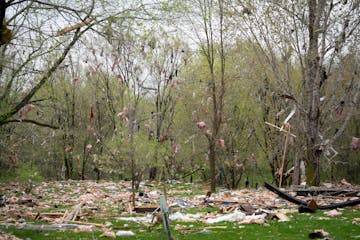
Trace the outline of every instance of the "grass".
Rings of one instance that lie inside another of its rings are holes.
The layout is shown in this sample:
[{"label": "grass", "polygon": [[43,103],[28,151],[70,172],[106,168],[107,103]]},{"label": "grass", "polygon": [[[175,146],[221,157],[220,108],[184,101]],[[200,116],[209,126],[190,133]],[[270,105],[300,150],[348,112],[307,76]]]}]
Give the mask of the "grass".
[{"label": "grass", "polygon": [[[209,225],[201,223],[193,223],[171,222],[173,237],[178,240],[185,240],[236,239],[256,240],[259,239],[275,239],[279,240],[296,239],[308,239],[308,235],[316,229],[322,229],[330,233],[330,237],[338,240],[355,239],[360,238],[360,225],[351,224],[354,218],[360,218],[360,209],[354,208],[349,208],[343,211],[343,215],[336,217],[326,217],[322,211],[312,214],[300,214],[296,213],[291,215],[292,220],[288,222],[269,221],[269,226],[255,225],[239,225],[235,223],[221,223],[213,225]],[[82,233],[50,231],[33,231],[17,229],[12,227],[0,227],[0,231],[11,233],[20,238],[27,239],[78,239],[99,239],[101,232],[89,233]],[[131,230],[137,234],[133,237],[121,237],[121,239],[144,239],[148,240],[167,239],[164,233],[162,224],[154,226],[135,223],[127,223],[123,221],[117,221],[113,219],[106,219],[113,223],[113,227],[115,232],[119,229]],[[175,225],[182,226],[183,230],[175,230]],[[206,232],[200,232],[206,229]]]}]

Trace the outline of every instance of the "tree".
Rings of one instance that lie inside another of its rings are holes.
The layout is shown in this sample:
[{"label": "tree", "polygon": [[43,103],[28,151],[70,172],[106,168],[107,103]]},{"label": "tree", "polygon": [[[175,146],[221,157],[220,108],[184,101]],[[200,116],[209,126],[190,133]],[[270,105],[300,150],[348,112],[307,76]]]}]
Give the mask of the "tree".
[{"label": "tree", "polygon": [[[208,93],[212,103],[212,110],[210,119],[211,125],[205,135],[208,140],[208,153],[210,177],[210,191],[215,192],[216,188],[216,168],[217,156],[216,149],[218,145],[224,147],[223,143],[224,141],[220,136],[220,132],[221,126],[224,121],[223,110],[224,106],[225,86],[225,64],[224,33],[224,2],[220,0],[217,2],[210,0],[200,0],[195,3],[197,7],[193,9],[200,15],[199,19],[194,18],[190,20],[194,32],[196,37],[195,41],[199,44],[201,51],[207,62],[207,67],[209,75],[208,86]],[[199,118],[200,128],[205,128],[204,122]],[[218,63],[219,68],[216,67]]]},{"label": "tree", "polygon": [[[331,147],[334,142],[343,132],[358,101],[359,83],[354,83],[348,95],[353,97],[349,102],[347,114],[340,128],[335,134],[324,136],[325,132],[324,124],[327,120],[325,113],[329,113],[324,107],[324,103],[320,100],[329,90],[325,87],[332,81],[338,80],[331,77],[338,58],[349,53],[346,48],[359,38],[358,30],[359,21],[357,17],[359,13],[359,4],[354,2],[314,1],[310,0],[306,2],[267,1],[263,2],[256,2],[250,5],[242,5],[242,9],[234,7],[233,11],[242,16],[245,26],[241,31],[253,39],[266,55],[265,62],[281,89],[277,89],[277,95],[284,96],[297,106],[298,122],[295,130],[300,137],[298,143],[304,153],[302,157],[306,164],[307,174],[307,183],[311,185],[318,185],[320,181],[320,159]],[[329,103],[339,101],[333,98],[327,97],[324,101]],[[298,67],[300,74],[299,79],[294,73]],[[297,79],[301,80],[301,86]],[[254,29],[261,29],[260,32]],[[288,26],[290,21],[292,25]]]}]

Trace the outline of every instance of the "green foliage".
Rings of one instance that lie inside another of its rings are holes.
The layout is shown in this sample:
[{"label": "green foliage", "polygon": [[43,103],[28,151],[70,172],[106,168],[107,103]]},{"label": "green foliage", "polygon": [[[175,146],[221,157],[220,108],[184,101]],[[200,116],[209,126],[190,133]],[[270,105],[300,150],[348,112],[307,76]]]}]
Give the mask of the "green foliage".
[{"label": "green foliage", "polygon": [[0,182],[13,181],[18,181],[22,189],[25,193],[29,193],[32,191],[33,185],[37,182],[43,181],[44,178],[40,175],[40,171],[39,170],[35,165],[27,163],[21,163],[16,166],[16,168],[11,171],[3,170],[0,173],[1,173]]},{"label": "green foliage", "polygon": [[20,183],[35,182],[43,181],[44,179],[40,174],[38,167],[32,164],[26,163],[19,163],[14,169],[10,170],[2,169],[1,174],[0,181],[3,182],[12,180],[16,180],[20,182]]},{"label": "green foliage", "polygon": [[29,181],[34,182],[42,181],[43,179],[42,175],[41,177],[40,175],[38,167],[31,165],[27,163],[21,163],[17,168],[15,172],[16,172],[17,179],[21,182],[25,182]]}]

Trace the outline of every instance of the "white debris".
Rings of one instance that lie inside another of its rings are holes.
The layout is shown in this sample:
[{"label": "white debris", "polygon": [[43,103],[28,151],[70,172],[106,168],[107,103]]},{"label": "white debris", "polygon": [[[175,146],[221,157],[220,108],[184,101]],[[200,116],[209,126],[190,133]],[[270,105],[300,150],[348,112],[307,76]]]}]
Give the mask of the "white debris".
[{"label": "white debris", "polygon": [[246,215],[245,213],[236,210],[232,213],[223,215],[218,215],[218,216],[214,218],[210,218],[205,220],[205,223],[210,223],[208,224],[223,222],[232,222],[241,221],[245,219]]},{"label": "white debris", "polygon": [[170,220],[175,221],[187,222],[191,222],[196,221],[202,217],[203,217],[203,215],[199,213],[195,214],[184,214],[179,212],[175,212],[177,213],[174,213],[169,216]]},{"label": "white debris", "polygon": [[160,197],[159,196],[159,192],[156,190],[154,190],[148,193],[149,197],[156,198]]},{"label": "white debris", "polygon": [[131,231],[126,231],[120,230],[116,232],[116,236],[135,236],[135,233]]},{"label": "white debris", "polygon": [[120,217],[114,218],[119,221],[124,221],[140,223],[151,223],[152,217],[152,216],[153,215],[149,214],[144,217]]}]

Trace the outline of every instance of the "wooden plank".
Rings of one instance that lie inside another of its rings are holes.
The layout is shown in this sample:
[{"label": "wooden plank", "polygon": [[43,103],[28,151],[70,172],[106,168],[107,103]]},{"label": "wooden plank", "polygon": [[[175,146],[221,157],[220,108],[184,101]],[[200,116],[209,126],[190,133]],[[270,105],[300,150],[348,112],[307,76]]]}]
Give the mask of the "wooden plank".
[{"label": "wooden plank", "polygon": [[136,207],[132,210],[135,211],[137,213],[146,213],[151,212],[151,213],[159,209],[159,207]]}]

